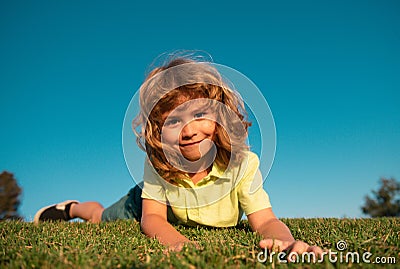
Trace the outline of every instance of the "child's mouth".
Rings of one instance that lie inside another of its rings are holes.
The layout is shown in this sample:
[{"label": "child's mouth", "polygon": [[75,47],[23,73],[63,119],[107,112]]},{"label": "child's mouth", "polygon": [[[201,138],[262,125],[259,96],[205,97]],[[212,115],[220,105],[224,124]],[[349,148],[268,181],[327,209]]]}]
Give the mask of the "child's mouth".
[{"label": "child's mouth", "polygon": [[186,147],[198,145],[204,140],[199,140],[201,141],[198,141],[190,143],[180,144],[180,147]]}]

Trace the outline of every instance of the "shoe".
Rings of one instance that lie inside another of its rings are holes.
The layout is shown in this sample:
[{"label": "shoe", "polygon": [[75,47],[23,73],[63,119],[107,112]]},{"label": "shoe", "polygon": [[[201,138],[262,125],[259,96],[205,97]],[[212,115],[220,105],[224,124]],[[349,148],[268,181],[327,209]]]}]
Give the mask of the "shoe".
[{"label": "shoe", "polygon": [[78,201],[74,200],[68,200],[61,203],[56,204],[41,208],[35,215],[34,218],[34,223],[38,223],[41,221],[68,221],[72,219],[69,214],[70,205],[75,203],[75,204],[79,203]]}]

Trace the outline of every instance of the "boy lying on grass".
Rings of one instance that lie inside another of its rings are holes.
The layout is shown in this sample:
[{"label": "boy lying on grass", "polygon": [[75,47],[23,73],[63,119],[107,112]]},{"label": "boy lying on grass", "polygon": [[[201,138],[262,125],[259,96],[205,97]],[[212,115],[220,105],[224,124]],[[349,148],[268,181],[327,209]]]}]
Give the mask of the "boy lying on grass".
[{"label": "boy lying on grass", "polygon": [[143,182],[130,190],[128,194],[106,209],[98,202],[79,202],[71,200],[43,208],[36,213],[34,222],[79,218],[94,223],[119,219],[135,219],[140,221],[143,232],[148,236],[156,239],[171,250],[180,251],[185,244],[194,243],[177,231],[170,223],[192,226],[200,225],[216,227],[234,227],[245,213],[252,229],[263,237],[259,244],[263,248],[284,250],[297,253],[312,252],[318,255],[322,253],[322,249],[294,239],[286,225],[277,219],[272,210],[269,197],[262,187],[262,176],[259,170],[259,157],[250,151],[246,142],[249,123],[246,119],[243,101],[238,94],[227,86],[216,69],[206,62],[196,61],[187,57],[175,57],[164,65],[156,68],[151,71],[140,88],[140,112],[134,120],[133,125],[138,144],[147,154],[144,171]]}]

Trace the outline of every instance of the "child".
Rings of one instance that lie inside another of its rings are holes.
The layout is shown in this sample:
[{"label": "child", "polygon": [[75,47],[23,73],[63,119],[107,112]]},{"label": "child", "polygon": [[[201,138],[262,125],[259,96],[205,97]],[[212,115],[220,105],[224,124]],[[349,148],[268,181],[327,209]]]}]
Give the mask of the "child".
[{"label": "child", "polygon": [[322,253],[320,248],[294,239],[286,225],[277,219],[272,210],[268,195],[262,188],[262,177],[258,169],[259,163],[258,157],[248,150],[246,143],[247,130],[250,125],[246,118],[243,102],[239,96],[227,86],[216,69],[211,64],[194,60],[187,57],[178,57],[151,71],[140,89],[140,112],[133,123],[138,144],[147,154],[143,176],[144,182],[131,189],[128,194],[111,206],[105,209],[97,202],[80,202],[72,200],[43,208],[36,213],[34,222],[53,220],[68,220],[78,218],[94,223],[119,219],[134,219],[139,220],[144,233],[148,236],[157,239],[171,250],[180,250],[186,243],[194,243],[177,231],[171,224],[177,223],[190,226],[201,225],[216,227],[236,226],[244,211],[247,216],[251,228],[265,238],[259,243],[262,248],[278,247],[282,250],[299,253],[307,252]]}]

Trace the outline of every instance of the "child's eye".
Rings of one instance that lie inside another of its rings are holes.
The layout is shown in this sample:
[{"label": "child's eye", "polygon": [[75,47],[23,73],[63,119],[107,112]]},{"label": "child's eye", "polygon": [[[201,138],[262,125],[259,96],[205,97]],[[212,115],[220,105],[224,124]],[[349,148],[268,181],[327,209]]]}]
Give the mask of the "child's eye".
[{"label": "child's eye", "polygon": [[177,125],[180,121],[177,119],[172,118],[172,119],[167,120],[164,125],[167,126],[172,126]]},{"label": "child's eye", "polygon": [[203,118],[206,114],[206,112],[198,112],[200,113],[197,113],[193,116],[196,118]]}]

